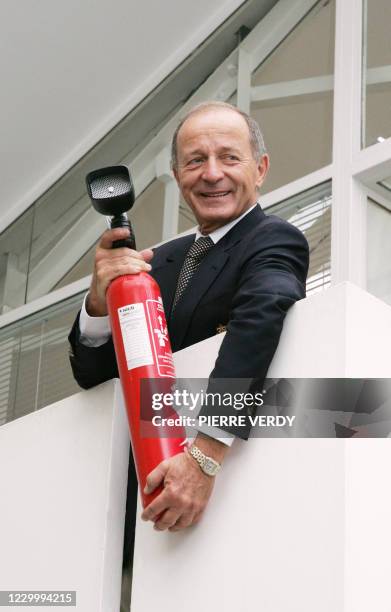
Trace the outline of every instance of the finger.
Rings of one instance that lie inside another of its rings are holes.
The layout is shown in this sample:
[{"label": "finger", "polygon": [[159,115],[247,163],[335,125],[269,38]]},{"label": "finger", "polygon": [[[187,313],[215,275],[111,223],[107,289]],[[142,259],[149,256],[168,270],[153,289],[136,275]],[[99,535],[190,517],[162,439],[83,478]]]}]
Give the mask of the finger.
[{"label": "finger", "polygon": [[97,260],[113,260],[117,258],[130,258],[146,262],[141,252],[139,252],[133,249],[126,247],[121,247],[117,249],[107,248],[103,248],[99,246],[96,251],[96,256]]},{"label": "finger", "polygon": [[134,274],[142,271],[147,272],[151,272],[152,266],[146,261],[145,261],[141,253],[127,248],[122,248],[117,250],[101,249],[99,248],[96,253],[95,265],[98,275],[98,279],[101,275],[105,280],[108,275],[110,276],[110,280],[120,275],[127,274]]},{"label": "finger", "polygon": [[194,513],[190,513],[186,514],[182,514],[179,518],[178,521],[169,527],[169,531],[174,532],[179,531],[186,528],[190,526],[194,523],[194,517],[195,517]]},{"label": "finger", "polygon": [[111,261],[100,262],[97,264],[96,275],[100,287],[105,290],[111,281],[120,276],[131,274],[137,274],[141,272],[148,272],[152,266],[143,261],[124,258],[118,258],[118,259]]},{"label": "finger", "polygon": [[170,508],[171,504],[167,492],[163,491],[145,508],[140,518],[145,521],[151,520],[152,521],[156,521],[160,516],[164,512]]},{"label": "finger", "polygon": [[157,518],[154,525],[154,529],[159,531],[163,531],[168,529],[176,524],[180,518],[180,511],[173,509],[169,509]]},{"label": "finger", "polygon": [[156,468],[149,473],[146,479],[146,484],[144,488],[144,493],[147,495],[152,493],[156,487],[160,485],[163,481],[168,469],[168,462],[162,461]]},{"label": "finger", "polygon": [[126,238],[130,235],[129,228],[115,228],[107,230],[103,233],[98,246],[105,249],[111,249],[113,241]]},{"label": "finger", "polygon": [[169,531],[179,531],[187,527],[193,526],[199,523],[203,516],[205,510],[201,510],[201,511],[194,513],[190,520],[189,521],[187,515],[182,515],[177,523],[170,528],[169,527]]},{"label": "finger", "polygon": [[146,262],[150,262],[154,255],[154,253],[152,249],[145,249],[139,252],[142,257]]},{"label": "finger", "polygon": [[192,525],[196,525],[197,524],[201,521],[204,514],[204,510],[201,511],[195,514],[192,521]]},{"label": "finger", "polygon": [[110,274],[113,273],[118,274],[119,272],[123,274],[126,273],[136,273],[140,271],[148,271],[151,269],[151,265],[142,259],[135,258],[130,256],[123,256],[110,259],[100,260],[102,261],[97,262],[97,267],[106,274],[106,272]]}]

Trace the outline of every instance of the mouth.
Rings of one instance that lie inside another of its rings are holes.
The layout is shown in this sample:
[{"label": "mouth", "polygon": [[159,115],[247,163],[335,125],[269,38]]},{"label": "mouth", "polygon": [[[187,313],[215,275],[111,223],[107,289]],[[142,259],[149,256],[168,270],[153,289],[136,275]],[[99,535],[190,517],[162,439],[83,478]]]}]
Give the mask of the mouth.
[{"label": "mouth", "polygon": [[214,199],[223,198],[230,194],[232,192],[228,191],[217,191],[213,192],[202,192],[200,195],[205,198],[209,198]]}]

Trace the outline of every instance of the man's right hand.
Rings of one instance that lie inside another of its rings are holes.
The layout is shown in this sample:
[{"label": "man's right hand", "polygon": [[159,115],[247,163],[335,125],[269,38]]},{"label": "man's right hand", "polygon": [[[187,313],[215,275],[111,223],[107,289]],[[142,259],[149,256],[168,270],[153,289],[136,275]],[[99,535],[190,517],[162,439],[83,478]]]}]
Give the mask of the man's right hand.
[{"label": "man's right hand", "polygon": [[136,274],[143,271],[148,272],[151,270],[151,266],[148,262],[153,258],[153,252],[150,248],[139,252],[125,247],[112,249],[112,245],[113,241],[123,239],[129,237],[129,230],[125,228],[116,228],[104,232],[96,249],[93,274],[90,288],[86,304],[87,313],[91,316],[107,316],[106,291],[111,281],[119,276],[127,274]]}]

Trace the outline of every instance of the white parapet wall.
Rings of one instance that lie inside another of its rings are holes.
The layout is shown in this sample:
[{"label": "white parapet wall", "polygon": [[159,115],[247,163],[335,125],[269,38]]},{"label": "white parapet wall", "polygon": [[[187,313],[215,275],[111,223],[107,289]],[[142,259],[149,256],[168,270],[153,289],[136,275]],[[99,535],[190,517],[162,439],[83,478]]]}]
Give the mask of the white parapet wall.
[{"label": "white parapet wall", "polygon": [[[132,612],[145,612],[156,609],[162,612],[198,612],[202,610],[222,610],[226,612],[363,612],[389,612],[387,569],[391,540],[391,490],[387,484],[391,454],[390,440],[351,439],[257,439],[246,442],[236,440],[217,479],[213,495],[202,521],[195,527],[183,532],[154,532],[151,523],[137,523],[133,589]],[[289,312],[278,349],[269,371],[271,377],[301,378],[391,377],[389,350],[391,343],[391,307],[351,284],[345,283],[296,304]],[[177,354],[176,367],[177,375],[183,377],[207,377],[223,337],[217,336]]]},{"label": "white parapet wall", "polygon": [[[81,612],[118,612],[119,608],[129,440],[126,418],[118,381],[110,381],[98,387],[78,394],[5,425],[0,430],[0,591],[76,591],[76,609]],[[27,609],[42,610],[54,609],[40,606]],[[14,611],[15,606],[1,608]]]},{"label": "white parapet wall", "polygon": [[[137,519],[131,612],[195,612],[221,609],[225,612],[369,612],[389,612],[388,559],[391,546],[391,496],[388,476],[391,454],[390,439],[260,438],[244,442],[236,439],[216,480],[214,492],[202,521],[195,527],[179,533],[155,532],[150,524]],[[119,603],[129,437],[119,384],[111,381],[0,427],[0,590],[68,590],[78,592],[76,610],[83,612],[119,612]],[[288,314],[281,341],[269,372],[271,377],[390,377],[391,308],[353,285],[343,284],[298,303]],[[212,368],[223,334],[175,354],[177,377],[207,377]]]}]

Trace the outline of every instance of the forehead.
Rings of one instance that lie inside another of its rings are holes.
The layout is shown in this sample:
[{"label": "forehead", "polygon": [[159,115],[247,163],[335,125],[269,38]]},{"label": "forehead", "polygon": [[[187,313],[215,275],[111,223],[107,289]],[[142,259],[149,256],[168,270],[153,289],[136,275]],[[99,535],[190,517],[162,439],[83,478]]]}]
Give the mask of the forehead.
[{"label": "forehead", "polygon": [[230,109],[211,108],[196,113],[188,118],[180,128],[177,138],[177,144],[178,152],[184,151],[199,146],[221,145],[224,146],[237,146],[250,148],[250,142],[248,125],[243,117],[238,113]]}]

